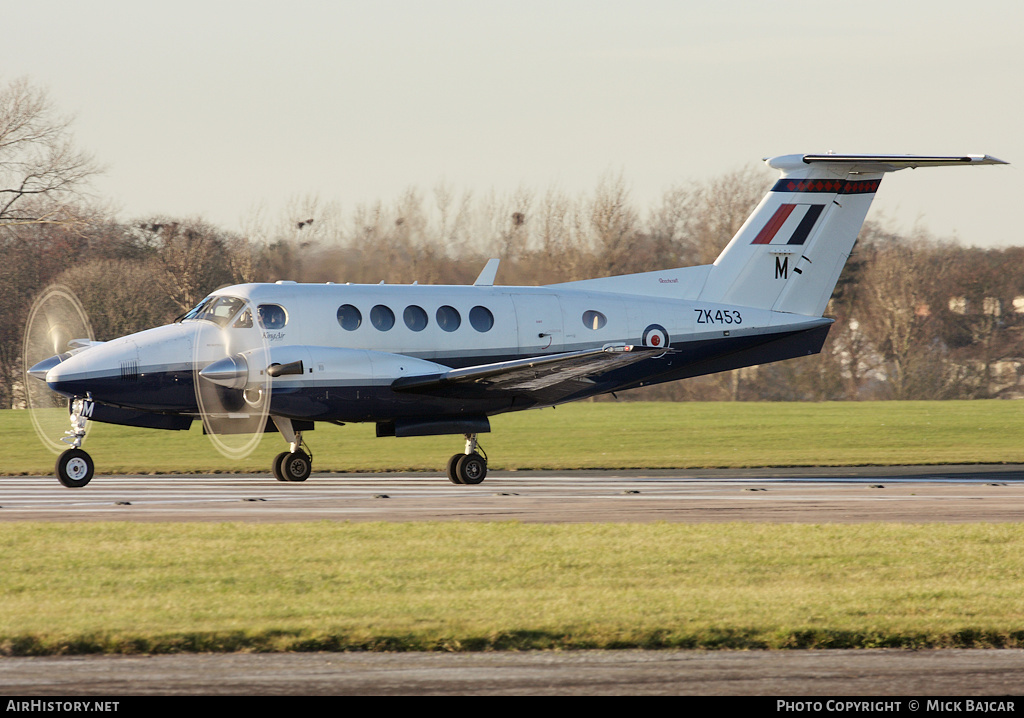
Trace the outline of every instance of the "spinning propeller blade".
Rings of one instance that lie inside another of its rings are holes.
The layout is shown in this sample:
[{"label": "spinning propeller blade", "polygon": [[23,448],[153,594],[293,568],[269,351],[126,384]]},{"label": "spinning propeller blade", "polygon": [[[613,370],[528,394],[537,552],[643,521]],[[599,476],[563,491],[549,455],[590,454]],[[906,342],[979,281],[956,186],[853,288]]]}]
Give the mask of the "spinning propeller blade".
[{"label": "spinning propeller blade", "polygon": [[193,374],[197,403],[205,431],[218,451],[226,457],[235,459],[247,457],[258,445],[268,421],[271,379],[266,370],[270,353],[263,330],[257,319],[255,308],[239,299],[228,297],[214,297],[210,303],[196,315],[193,349]]},{"label": "spinning propeller blade", "polygon": [[56,455],[69,448],[68,444],[60,439],[69,428],[68,399],[52,391],[45,382],[46,371],[66,359],[73,353],[86,350],[94,337],[91,325],[84,309],[74,293],[67,287],[55,284],[44,289],[34,302],[30,310],[23,339],[23,363],[25,399],[36,432],[44,446]]}]

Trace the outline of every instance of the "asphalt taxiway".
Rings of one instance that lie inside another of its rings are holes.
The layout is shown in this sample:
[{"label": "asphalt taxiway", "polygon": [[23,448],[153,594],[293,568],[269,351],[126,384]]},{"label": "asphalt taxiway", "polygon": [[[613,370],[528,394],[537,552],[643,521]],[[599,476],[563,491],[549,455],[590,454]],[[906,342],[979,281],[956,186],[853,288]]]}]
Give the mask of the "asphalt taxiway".
[{"label": "asphalt taxiway", "polygon": [[[9,696],[137,696],[210,695],[229,696],[396,695],[563,695],[586,696],[639,695],[841,697],[854,696],[906,696],[898,712],[913,713],[909,699],[916,697],[923,713],[927,696],[1005,697],[1020,694],[1024,652],[1013,650],[890,651],[869,649],[814,651],[646,651],[634,650],[547,652],[433,653],[324,653],[66,657],[0,659],[0,693]],[[1002,710],[1024,710],[1024,701],[1009,701],[1013,706]],[[763,707],[775,713],[775,701],[765,701]]]}]

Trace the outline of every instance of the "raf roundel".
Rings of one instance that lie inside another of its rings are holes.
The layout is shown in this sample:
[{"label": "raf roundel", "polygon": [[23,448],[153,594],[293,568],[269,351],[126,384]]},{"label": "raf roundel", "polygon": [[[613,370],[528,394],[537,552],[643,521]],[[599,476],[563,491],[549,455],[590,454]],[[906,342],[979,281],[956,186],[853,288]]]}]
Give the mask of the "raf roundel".
[{"label": "raf roundel", "polygon": [[669,344],[669,337],[665,328],[657,324],[652,324],[645,329],[642,336],[642,345],[648,347],[663,348],[667,348]]}]

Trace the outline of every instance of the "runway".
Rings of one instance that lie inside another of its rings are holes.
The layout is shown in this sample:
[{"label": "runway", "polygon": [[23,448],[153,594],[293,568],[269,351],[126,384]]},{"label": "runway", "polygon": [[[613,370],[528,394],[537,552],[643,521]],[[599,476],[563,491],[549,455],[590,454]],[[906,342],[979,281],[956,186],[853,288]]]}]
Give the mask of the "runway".
[{"label": "runway", "polygon": [[[1024,466],[933,466],[723,470],[544,472],[494,472],[479,486],[455,486],[439,474],[316,474],[302,484],[280,483],[265,475],[179,475],[99,476],[83,489],[65,489],[52,477],[0,477],[0,521],[230,521],[269,522],[318,520],[339,521],[702,522],[1019,522],[1024,516]],[[777,696],[1004,696],[1019,692],[1024,650],[918,651],[854,651],[603,651],[441,654],[264,654],[0,658],[0,693],[25,696],[264,695],[676,695]]]},{"label": "runway", "polygon": [[508,521],[560,523],[577,522],[709,522],[750,521],[819,523],[880,521],[925,522],[1020,521],[1024,516],[1024,466],[978,466],[878,467],[673,471],[494,472],[479,486],[456,486],[440,475],[403,473],[389,474],[314,475],[304,483],[281,483],[266,475],[179,475],[99,476],[82,489],[65,489],[52,477],[0,477],[0,521],[265,521]]},{"label": "runway", "polygon": [[[899,711],[910,713],[909,701],[916,697],[923,712],[928,696],[965,696],[977,701],[984,695],[1001,702],[1020,692],[1024,653],[1017,650],[890,651],[882,650],[775,651],[612,651],[451,653],[324,653],[66,657],[0,659],[0,691],[9,696],[145,696],[204,695],[208,696],[429,695],[720,696],[783,696],[800,700],[815,696],[842,699],[848,696],[905,696]],[[744,702],[744,707],[776,712],[775,700]],[[151,707],[151,702],[137,705],[130,700],[119,709]]]}]

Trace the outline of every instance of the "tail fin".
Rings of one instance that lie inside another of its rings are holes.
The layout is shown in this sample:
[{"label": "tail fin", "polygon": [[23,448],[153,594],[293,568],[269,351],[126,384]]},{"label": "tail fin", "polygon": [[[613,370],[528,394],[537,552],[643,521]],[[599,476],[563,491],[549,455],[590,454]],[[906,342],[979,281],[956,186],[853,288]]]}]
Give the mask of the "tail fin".
[{"label": "tail fin", "polygon": [[900,169],[935,166],[1007,164],[986,155],[947,157],[896,155],[826,155],[786,155],[765,160],[769,166],[781,171],[781,177],[715,261],[699,298],[704,301],[748,306],[812,316],[821,316],[857,237],[883,175]]}]

